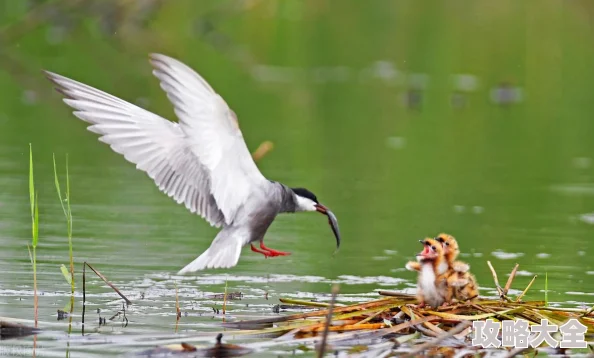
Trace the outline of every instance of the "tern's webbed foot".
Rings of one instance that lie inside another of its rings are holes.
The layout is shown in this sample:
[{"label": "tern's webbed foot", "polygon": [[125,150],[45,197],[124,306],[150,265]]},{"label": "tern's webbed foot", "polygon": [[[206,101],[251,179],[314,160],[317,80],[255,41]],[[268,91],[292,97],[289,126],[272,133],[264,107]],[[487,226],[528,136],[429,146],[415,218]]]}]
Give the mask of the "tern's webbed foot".
[{"label": "tern's webbed foot", "polygon": [[268,252],[268,255],[266,255],[272,257],[279,256],[286,256],[290,255],[290,252],[285,252],[272,249],[265,246],[263,242],[260,243],[260,248]]},{"label": "tern's webbed foot", "polygon": [[267,247],[261,242],[260,245],[260,249],[259,249],[252,244],[251,245],[251,250],[262,254],[267,258],[270,257],[283,256],[287,256],[291,254],[290,252],[285,252],[272,249]]}]

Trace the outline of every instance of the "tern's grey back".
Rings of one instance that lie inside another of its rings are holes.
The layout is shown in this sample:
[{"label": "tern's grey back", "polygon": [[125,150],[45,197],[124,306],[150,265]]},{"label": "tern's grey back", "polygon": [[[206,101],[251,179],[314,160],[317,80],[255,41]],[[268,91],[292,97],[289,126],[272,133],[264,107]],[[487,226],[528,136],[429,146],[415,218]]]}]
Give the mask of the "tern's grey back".
[{"label": "tern's grey back", "polygon": [[262,240],[267,230],[278,214],[288,212],[295,212],[296,206],[293,191],[288,187],[280,183],[272,181],[267,181],[265,185],[253,191],[252,195],[241,210],[238,213],[236,220],[231,226],[237,227],[247,225],[250,235],[248,242],[252,242]]}]

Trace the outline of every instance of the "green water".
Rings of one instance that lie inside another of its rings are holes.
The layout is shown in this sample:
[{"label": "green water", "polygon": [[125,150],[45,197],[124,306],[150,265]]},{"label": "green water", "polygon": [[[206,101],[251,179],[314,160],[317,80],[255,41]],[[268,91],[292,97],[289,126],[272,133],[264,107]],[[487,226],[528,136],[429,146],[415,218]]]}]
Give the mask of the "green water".
[{"label": "green water", "polygon": [[[40,321],[51,322],[68,301],[69,288],[58,267],[68,261],[66,226],[53,184],[52,152],[63,169],[65,155],[69,156],[74,227],[74,255],[77,271],[77,324],[81,307],[80,266],[87,260],[138,303],[129,314],[130,326],[101,329],[113,340],[100,347],[111,353],[134,352],[147,344],[135,335],[172,333],[175,320],[175,282],[180,286],[184,328],[192,332],[215,329],[220,316],[204,317],[218,301],[205,298],[208,293],[222,292],[227,278],[230,291],[243,291],[246,299],[231,305],[233,313],[251,316],[270,314],[280,295],[326,299],[332,282],[340,282],[343,294],[367,294],[378,288],[400,290],[414,287],[415,275],[402,268],[420,249],[418,239],[444,232],[455,235],[485,295],[494,295],[494,285],[486,261],[490,259],[504,281],[515,262],[521,266],[512,288],[522,291],[534,275],[539,275],[526,298],[544,299],[544,274],[548,273],[549,301],[577,306],[594,304],[593,223],[587,214],[594,212],[593,119],[594,48],[592,44],[594,7],[589,2],[500,0],[431,2],[419,1],[176,1],[142,13],[125,3],[108,18],[117,1],[78,3],[60,0],[30,7],[23,2],[3,0],[0,9],[0,316],[32,320],[32,271],[26,246],[30,239],[28,183],[28,144],[32,142],[40,206],[41,223],[38,261]],[[174,120],[173,110],[152,74],[146,55],[153,51],[175,56],[201,73],[237,113],[250,150],[269,139],[276,147],[257,164],[265,176],[292,186],[305,186],[338,216],[344,245],[333,258],[334,240],[325,218],[315,213],[279,216],[266,235],[267,246],[292,252],[292,256],[268,259],[245,248],[237,267],[184,277],[170,277],[206,249],[217,231],[157,190],[152,181],[86,130],[85,123],[75,118],[39,71],[43,68],[82,81]],[[93,277],[89,283],[93,327],[97,327],[97,307],[110,317],[121,304],[104,284]],[[506,106],[493,103],[489,93],[504,80],[523,90],[521,101]],[[459,74],[472,75],[464,106],[452,105],[453,90]],[[421,105],[408,105],[403,96],[421,81]],[[65,342],[47,339],[46,351],[58,354],[65,351]],[[129,339],[123,347],[110,334],[115,331]],[[79,355],[101,355],[92,348],[77,348]],[[59,337],[65,325],[53,329]]]}]

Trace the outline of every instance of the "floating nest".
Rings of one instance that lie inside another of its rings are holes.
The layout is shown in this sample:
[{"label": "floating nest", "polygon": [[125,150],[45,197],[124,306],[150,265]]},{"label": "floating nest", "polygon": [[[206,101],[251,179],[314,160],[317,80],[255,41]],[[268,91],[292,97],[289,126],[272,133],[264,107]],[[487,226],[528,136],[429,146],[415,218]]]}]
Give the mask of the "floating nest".
[{"label": "floating nest", "polygon": [[[591,344],[594,338],[594,307],[587,309],[550,307],[545,301],[522,301],[523,296],[535,280],[533,279],[523,292],[515,298],[508,297],[507,293],[517,270],[517,264],[505,287],[499,286],[496,273],[492,270],[497,289],[500,295],[499,299],[479,297],[470,302],[463,302],[435,308],[419,307],[417,298],[413,295],[396,292],[382,291],[377,292],[383,297],[369,302],[345,305],[336,303],[336,291],[330,303],[313,302],[291,299],[280,299],[286,309],[300,309],[307,308],[312,311],[284,316],[277,316],[260,319],[224,323],[226,327],[240,330],[239,334],[258,335],[265,337],[279,337],[288,341],[315,338],[319,349],[321,337],[323,346],[327,346],[326,350],[343,348],[353,353],[357,350],[368,353],[379,345],[388,343],[382,354],[397,353],[397,349],[405,349],[399,353],[408,354],[444,354],[443,349],[467,349],[475,355],[481,346],[472,346],[472,321],[492,319],[496,321],[524,319],[531,325],[541,324],[546,318],[550,324],[560,326],[573,318],[588,328],[584,338],[591,345],[586,350],[593,352]],[[513,355],[533,348],[511,350],[507,353]],[[557,349],[557,353],[565,353],[563,349]],[[537,348],[547,348],[546,343]],[[445,340],[448,347],[441,345]],[[558,333],[554,337],[560,341]]]}]

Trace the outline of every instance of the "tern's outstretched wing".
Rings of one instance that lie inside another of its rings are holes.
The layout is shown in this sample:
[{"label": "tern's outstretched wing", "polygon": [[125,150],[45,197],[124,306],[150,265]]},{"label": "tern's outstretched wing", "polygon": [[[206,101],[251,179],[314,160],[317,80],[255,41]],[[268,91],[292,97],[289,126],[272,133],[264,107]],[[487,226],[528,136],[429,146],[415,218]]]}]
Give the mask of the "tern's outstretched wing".
[{"label": "tern's outstretched wing", "polygon": [[245,143],[235,115],[225,102],[200,75],[184,64],[172,58],[158,54],[150,54],[150,61],[154,68],[153,74],[161,81],[161,86],[174,106],[181,128],[192,151],[208,170],[211,178],[211,192],[224,216],[227,224],[232,223],[238,210],[246,201],[255,186],[269,184],[258,169]]},{"label": "tern's outstretched wing", "polygon": [[160,189],[178,202],[183,203],[193,213],[197,213],[214,226],[219,227],[225,222],[224,214],[220,209],[213,194],[212,181],[208,168],[202,164],[192,148],[191,143],[180,126],[161,117],[104,92],[70,79],[50,72],[46,72],[49,79],[57,85],[57,90],[65,96],[64,102],[75,110],[74,115],[91,124],[87,129],[100,135],[99,140],[108,144],[116,152],[121,154],[129,161],[135,164],[137,168],[145,172],[153,179]]}]

